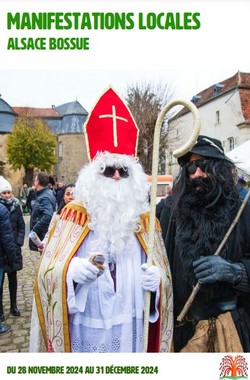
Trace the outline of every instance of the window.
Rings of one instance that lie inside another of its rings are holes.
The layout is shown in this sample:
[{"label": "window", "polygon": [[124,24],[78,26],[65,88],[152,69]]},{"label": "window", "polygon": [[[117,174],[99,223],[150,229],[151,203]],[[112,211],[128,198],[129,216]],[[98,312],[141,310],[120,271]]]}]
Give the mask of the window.
[{"label": "window", "polygon": [[218,109],[216,112],[216,123],[220,123],[220,112]]},{"label": "window", "polygon": [[224,84],[222,84],[218,83],[214,85],[213,90],[213,95],[217,95],[220,90],[224,87]]},{"label": "window", "polygon": [[233,150],[234,148],[234,139],[235,138],[232,137],[228,138],[228,143],[229,151]]},{"label": "window", "polygon": [[58,154],[59,158],[61,158],[62,160],[63,154],[63,146],[62,142],[59,142],[58,147]]},{"label": "window", "polygon": [[201,97],[202,96],[196,95],[194,96],[193,96],[191,101],[195,104],[196,104]]}]

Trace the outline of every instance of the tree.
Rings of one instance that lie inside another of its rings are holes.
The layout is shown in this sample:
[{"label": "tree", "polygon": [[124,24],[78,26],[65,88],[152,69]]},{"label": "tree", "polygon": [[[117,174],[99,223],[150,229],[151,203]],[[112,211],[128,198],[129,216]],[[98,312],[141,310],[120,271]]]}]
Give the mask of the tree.
[{"label": "tree", "polygon": [[[153,145],[155,124],[160,111],[165,105],[171,101],[174,93],[169,83],[164,84],[162,83],[157,84],[145,83],[140,84],[136,83],[129,86],[128,85],[126,98],[127,104],[135,120],[140,132],[139,134],[138,149],[138,156],[143,167],[147,174],[151,174],[152,166]],[[159,174],[165,174],[165,152],[167,133],[167,123],[165,122],[161,129],[159,160]]]},{"label": "tree", "polygon": [[220,374],[220,378],[228,377],[235,378],[237,377],[237,375],[243,378],[247,378],[247,371],[248,369],[246,359],[241,355],[236,355],[234,359],[232,355],[226,355],[222,360],[222,361],[220,365],[220,369],[221,373]]},{"label": "tree", "polygon": [[33,173],[35,168],[45,171],[50,171],[52,166],[56,163],[55,151],[56,143],[56,138],[44,121],[38,118],[30,117],[18,117],[13,127],[12,133],[7,136],[7,157],[14,170],[24,168],[25,172],[24,182],[31,186],[33,179]]}]

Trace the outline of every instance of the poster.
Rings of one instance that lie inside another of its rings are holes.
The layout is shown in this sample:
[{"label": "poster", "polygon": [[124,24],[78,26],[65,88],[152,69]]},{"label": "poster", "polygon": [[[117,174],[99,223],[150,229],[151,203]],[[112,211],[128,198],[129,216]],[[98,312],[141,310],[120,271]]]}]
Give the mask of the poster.
[{"label": "poster", "polygon": [[[62,104],[68,100],[77,98],[86,109],[90,110],[98,97],[108,85],[112,85],[122,92],[130,82],[143,81],[172,81],[177,96],[189,100],[198,92],[233,75],[238,71],[250,72],[250,25],[249,21],[250,1],[222,0],[201,0],[197,1],[181,0],[77,0],[0,0],[0,93],[10,105],[48,107],[52,104]],[[68,354],[54,354],[0,353],[0,379],[47,379],[51,376],[55,379],[76,379],[86,377],[95,380],[101,377],[107,379],[125,377],[129,380],[145,378],[150,380],[168,376],[195,380],[201,378],[205,380],[218,379],[220,375],[220,365],[223,355],[217,354],[125,354],[121,355],[99,354],[72,355]],[[250,363],[250,354],[244,354],[244,358]],[[38,20],[33,14],[40,14]]]}]

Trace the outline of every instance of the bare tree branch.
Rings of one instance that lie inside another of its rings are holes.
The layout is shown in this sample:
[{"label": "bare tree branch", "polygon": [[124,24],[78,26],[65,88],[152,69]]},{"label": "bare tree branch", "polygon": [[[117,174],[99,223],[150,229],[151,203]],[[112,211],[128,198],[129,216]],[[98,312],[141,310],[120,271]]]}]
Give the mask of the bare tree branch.
[{"label": "bare tree branch", "polygon": [[[147,174],[151,174],[152,162],[152,154],[155,124],[159,113],[163,107],[173,99],[174,91],[169,83],[156,83],[148,82],[138,83],[129,85],[127,89],[127,93],[125,97],[128,106],[135,120],[140,132],[139,136],[138,149],[137,153],[141,163],[143,166]],[[165,173],[165,151],[167,140],[167,120],[166,120],[161,130],[160,151],[159,172],[163,174]],[[169,114],[168,118],[170,118]]]}]

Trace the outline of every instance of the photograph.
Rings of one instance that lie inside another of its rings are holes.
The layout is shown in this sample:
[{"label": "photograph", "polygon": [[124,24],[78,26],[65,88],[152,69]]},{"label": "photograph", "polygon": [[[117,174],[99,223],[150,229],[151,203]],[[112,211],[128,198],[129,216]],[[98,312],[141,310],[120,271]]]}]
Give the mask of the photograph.
[{"label": "photograph", "polygon": [[45,378],[53,374],[55,379],[92,375],[92,379],[125,375],[131,380],[146,377],[154,380],[169,372],[182,378],[216,380],[248,378],[250,343],[250,62],[250,2],[246,0],[71,0],[0,0],[0,345],[0,374],[3,379]]}]

